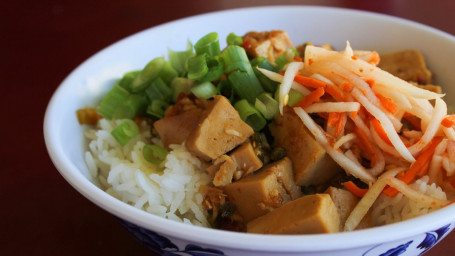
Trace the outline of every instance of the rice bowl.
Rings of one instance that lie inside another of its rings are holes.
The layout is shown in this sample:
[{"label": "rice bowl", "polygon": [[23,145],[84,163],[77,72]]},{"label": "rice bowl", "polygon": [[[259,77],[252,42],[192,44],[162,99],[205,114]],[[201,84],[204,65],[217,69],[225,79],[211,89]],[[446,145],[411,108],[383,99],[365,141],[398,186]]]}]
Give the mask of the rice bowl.
[{"label": "rice bowl", "polygon": [[[410,240],[406,238],[444,227],[453,222],[453,218],[445,217],[453,212],[453,205],[434,213],[405,222],[363,231],[356,231],[349,234],[317,235],[289,237],[285,236],[266,236],[246,234],[238,234],[189,226],[176,223],[152,216],[116,200],[97,188],[90,180],[90,168],[85,167],[83,150],[86,146],[83,139],[81,129],[71,117],[76,109],[96,101],[107,89],[109,82],[101,83],[85,90],[72,86],[75,78],[78,84],[87,87],[85,80],[89,78],[99,78],[101,73],[121,67],[140,68],[149,58],[163,53],[167,47],[189,37],[195,39],[213,28],[205,26],[200,32],[189,35],[183,33],[185,26],[207,19],[214,19],[214,24],[219,19],[251,10],[247,9],[190,18],[179,22],[169,23],[143,32],[122,41],[108,48],[90,59],[68,77],[53,97],[46,116],[46,142],[54,162],[64,177],[77,189],[87,197],[113,214],[134,224],[156,232],[169,238],[180,248],[184,248],[189,243],[198,244],[205,247],[222,249],[226,254],[245,255],[252,251],[261,251],[265,255],[267,250],[271,255],[279,251],[281,255],[286,252],[297,253],[305,251],[315,253],[321,250],[331,255],[327,250],[337,250],[355,247],[358,252],[365,253],[379,244],[390,242],[395,245]],[[346,15],[362,20],[366,19],[372,27],[377,26],[376,30],[386,29],[382,22],[396,23],[405,28],[411,38],[414,30],[417,36],[426,33],[439,39],[449,47],[453,47],[453,37],[420,25],[398,19],[360,12],[326,8],[300,7],[296,8],[286,7],[256,8],[253,10],[264,15],[271,12],[283,15],[301,15],[306,12],[313,15],[319,12],[329,12],[333,19],[344,19]],[[416,42],[397,42],[383,46],[379,40],[361,38],[355,39],[356,31],[346,30],[342,36],[337,29],[327,31],[322,38],[319,33],[311,35],[311,31],[299,31],[290,22],[274,21],[273,23],[253,24],[242,29],[268,30],[272,27],[288,30],[291,36],[306,38],[314,38],[322,42],[334,42],[340,45],[347,39],[360,45],[379,50],[401,49],[403,44],[410,45]],[[440,83],[446,84],[453,79],[448,72],[444,72],[445,68],[454,63],[439,63],[454,58],[436,58],[437,53],[427,53],[430,65],[435,72]],[[134,53],[143,42],[156,35],[155,33],[163,33],[167,35],[161,44],[147,56]],[[59,111],[66,113],[65,124],[58,123],[56,118]],[[81,97],[74,99],[62,98],[65,94],[72,92]],[[327,242],[321,242],[322,236],[332,242],[327,247]],[[233,24],[227,31],[235,31],[237,25]],[[454,89],[445,88],[449,97]],[[135,48],[133,53],[122,50]],[[345,243],[356,240],[356,245]],[[191,237],[187,237],[187,233],[195,234]],[[430,49],[423,47],[424,53]],[[415,246],[414,252],[421,250]],[[448,226],[444,233],[453,227]],[[410,243],[407,248],[412,252]],[[403,232],[394,232],[398,228]],[[138,58],[131,62],[130,58]],[[296,42],[304,39],[295,39]],[[347,254],[355,253],[346,251]],[[242,24],[241,19],[237,23]],[[308,244],[313,245],[309,249]]]}]

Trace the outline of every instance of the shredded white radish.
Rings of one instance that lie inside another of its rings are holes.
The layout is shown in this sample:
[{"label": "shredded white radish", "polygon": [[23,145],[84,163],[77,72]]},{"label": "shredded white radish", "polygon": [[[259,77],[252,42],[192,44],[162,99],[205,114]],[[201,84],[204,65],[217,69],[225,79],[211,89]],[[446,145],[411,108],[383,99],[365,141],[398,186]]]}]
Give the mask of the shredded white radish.
[{"label": "shredded white radish", "polygon": [[356,135],[353,133],[349,133],[339,138],[333,146],[334,149],[338,149],[339,148],[346,143],[347,143],[355,139],[356,139]]},{"label": "shredded white radish", "polygon": [[346,171],[355,177],[356,177],[367,183],[372,183],[377,179],[370,174],[360,165],[357,164],[348,158],[341,152],[333,148],[329,143],[324,133],[321,129],[313,120],[302,108],[298,107],[299,108],[294,108],[295,113],[299,116],[302,121],[318,142],[326,151],[332,158],[336,162]]},{"label": "shredded white radish", "polygon": [[281,83],[279,87],[279,109],[281,116],[283,113],[283,107],[287,105],[289,99],[289,95],[288,94],[292,86],[292,84],[296,75],[298,74],[299,70],[303,68],[303,63],[301,62],[290,62],[287,67]]},{"label": "shredded white radish", "polygon": [[393,125],[384,113],[368,101],[358,89],[354,88],[352,92],[353,96],[377,119],[381,124],[389,139],[392,144],[402,157],[410,162],[416,161],[412,155],[406,147],[396,132]]},{"label": "shredded white radish", "polygon": [[443,97],[443,94],[438,94],[415,86],[401,79],[390,74],[371,64],[360,59],[347,56],[345,54],[310,45],[306,47],[304,63],[305,63],[305,68],[311,68],[311,65],[321,62],[331,61],[341,65],[362,77],[372,79],[376,82],[382,84],[390,89],[399,91],[406,94],[419,98],[432,99]]},{"label": "shredded white radish", "polygon": [[[263,68],[257,67],[258,70],[271,80],[277,82],[281,83],[283,80],[283,75],[279,74],[269,70]],[[293,80],[291,87],[293,89],[299,92],[304,96],[308,95],[311,91],[309,90],[304,86],[294,81]]]},{"label": "shredded white radish", "polygon": [[435,105],[434,110],[431,116],[433,116],[432,117],[423,135],[418,142],[414,144],[410,147],[408,149],[413,155],[417,155],[433,138],[441,125],[440,125],[443,118],[446,116],[447,112],[447,106],[445,102],[441,99],[436,97],[435,101]]},{"label": "shredded white radish", "polygon": [[400,109],[404,112],[409,110],[413,107],[412,106],[409,100],[406,96],[401,93],[386,87],[379,85],[381,84],[375,83],[372,87],[372,89],[375,93],[384,96],[382,97],[390,98],[397,106]]},{"label": "shredded white radish", "polygon": [[404,170],[404,168],[398,168],[387,171],[380,176],[370,187],[367,192],[357,204],[348,217],[344,225],[344,231],[351,231],[355,229],[362,219],[367,213],[375,201],[387,184],[388,178],[393,177],[400,172]]},{"label": "shredded white radish", "polygon": [[311,105],[305,108],[306,113],[328,112],[354,112],[358,111],[360,107],[360,103],[356,102],[324,102],[320,103],[314,103]]}]

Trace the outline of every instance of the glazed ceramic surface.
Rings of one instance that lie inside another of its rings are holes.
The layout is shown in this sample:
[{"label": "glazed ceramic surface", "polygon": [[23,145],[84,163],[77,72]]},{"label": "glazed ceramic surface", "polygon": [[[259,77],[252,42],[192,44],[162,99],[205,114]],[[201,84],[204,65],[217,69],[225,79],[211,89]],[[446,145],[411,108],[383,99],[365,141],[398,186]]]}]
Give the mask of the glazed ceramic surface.
[{"label": "glazed ceramic surface", "polygon": [[455,72],[451,71],[455,65],[455,40],[453,36],[420,24],[388,16],[344,9],[301,6],[275,6],[271,7],[251,8],[223,11],[186,18],[154,27],[133,35],[106,48],[90,58],[73,71],[59,86],[49,104],[44,121],[44,134],[49,154],[60,173],[72,186],[91,201],[119,218],[120,222],[152,250],[163,255],[366,255],[420,255],[433,246],[453,229],[455,220],[455,204],[428,215],[396,224],[359,231],[325,235],[266,236],[222,231],[182,224],[155,216],[132,207],[110,196],[92,183],[82,156],[87,145],[83,137],[83,127],[78,124],[75,113],[77,109],[87,106],[96,106],[103,95],[124,72],[143,68],[147,62],[155,57],[166,55],[168,49],[184,50],[189,39],[193,43],[208,32],[218,32],[221,41],[231,32],[241,35],[252,30],[261,31],[278,29],[287,31],[293,43],[298,44],[310,41],[315,44],[331,43],[336,49],[343,49],[348,40],[354,49],[376,50],[380,53],[412,48],[421,50],[426,58],[428,66],[436,75],[436,82],[444,86],[447,103],[455,100],[455,86],[451,86],[455,78]]}]

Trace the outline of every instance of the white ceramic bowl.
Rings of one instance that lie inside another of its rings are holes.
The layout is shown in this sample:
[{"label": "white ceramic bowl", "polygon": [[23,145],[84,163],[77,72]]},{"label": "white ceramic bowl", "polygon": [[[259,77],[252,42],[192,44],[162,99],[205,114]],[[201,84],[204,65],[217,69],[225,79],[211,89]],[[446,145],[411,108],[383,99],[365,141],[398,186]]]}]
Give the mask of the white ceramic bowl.
[{"label": "white ceramic bowl", "polygon": [[455,37],[424,25],[393,17],[365,12],[333,8],[294,6],[275,6],[271,7],[251,8],[223,11],[190,17],[151,28],[122,40],[101,51],[83,63],[66,78],[56,91],[49,104],[44,121],[44,135],[49,154],[60,173],[74,188],[94,203],[123,220],[125,225],[157,253],[169,255],[186,252],[190,255],[249,255],[378,255],[417,255],[430,248],[453,229],[455,222],[455,204],[430,214],[397,224],[346,233],[315,235],[260,235],[230,232],[192,226],[164,219],[134,208],[108,195],[91,182],[83,157],[86,144],[83,137],[83,127],[78,124],[75,115],[76,110],[87,105],[94,106],[113,83],[125,71],[142,68],[151,58],[164,55],[168,49],[183,50],[188,39],[193,42],[209,32],[216,31],[223,39],[230,31],[240,35],[251,30],[261,31],[279,29],[286,30],[295,44],[310,41],[317,44],[330,43],[339,49],[343,48],[347,39],[355,49],[371,49],[384,52],[409,48],[420,49],[427,59],[429,68],[436,74],[437,83],[445,85],[446,100],[452,103],[455,98],[455,86],[450,86],[455,79],[455,72],[451,71],[455,65]]}]

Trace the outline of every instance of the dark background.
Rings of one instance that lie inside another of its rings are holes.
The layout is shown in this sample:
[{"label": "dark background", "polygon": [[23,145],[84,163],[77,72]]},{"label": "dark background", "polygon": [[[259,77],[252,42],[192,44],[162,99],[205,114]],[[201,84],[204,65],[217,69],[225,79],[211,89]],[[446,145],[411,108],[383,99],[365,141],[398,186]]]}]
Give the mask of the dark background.
[{"label": "dark background", "polygon": [[[112,43],[131,34],[159,24],[180,18],[212,11],[249,6],[289,4],[322,5],[357,9],[388,14],[409,19],[429,25],[455,35],[455,1],[435,0],[332,1],[328,0],[306,1],[234,0],[188,1],[90,0],[68,1],[46,0],[38,1],[11,0],[0,2],[0,112],[3,119],[0,126],[0,159],[1,163],[0,176],[0,255],[152,255],[122,227],[118,223],[116,219],[81,196],[61,177],[49,159],[44,144],[42,126],[45,109],[52,94],[62,80],[78,65],[93,54]],[[425,255],[455,255],[455,231]]]}]

